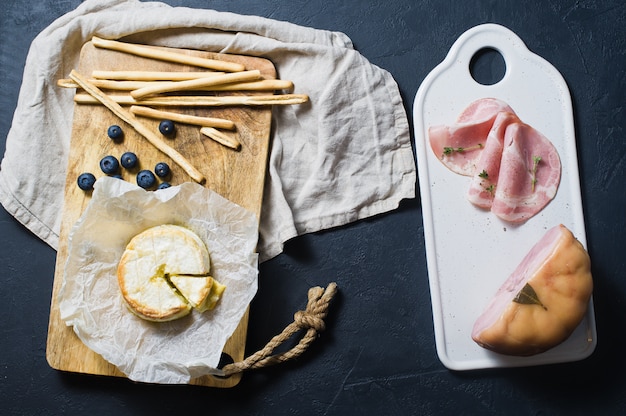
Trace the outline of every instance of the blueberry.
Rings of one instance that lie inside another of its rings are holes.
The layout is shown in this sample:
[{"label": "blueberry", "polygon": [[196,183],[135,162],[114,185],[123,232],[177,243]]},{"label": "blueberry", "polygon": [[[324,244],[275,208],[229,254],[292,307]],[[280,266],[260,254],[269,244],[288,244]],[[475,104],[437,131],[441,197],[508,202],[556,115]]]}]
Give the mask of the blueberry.
[{"label": "blueberry", "polygon": [[122,166],[127,169],[131,169],[133,168],[137,165],[138,159],[135,153],[131,152],[126,152],[121,156],[120,161]]},{"label": "blueberry", "polygon": [[169,120],[162,120],[159,125],[159,129],[160,133],[166,136],[170,136],[174,134],[175,132],[175,126],[173,121]]},{"label": "blueberry", "polygon": [[170,187],[172,185],[168,182],[162,182],[158,187],[157,189],[165,189]]},{"label": "blueberry", "polygon": [[123,131],[120,126],[116,125],[113,125],[108,128],[107,133],[109,138],[113,140],[117,140],[122,138],[123,136]]},{"label": "blueberry", "polygon": [[164,162],[160,162],[155,165],[154,171],[158,177],[163,178],[167,177],[170,173],[171,172],[170,168],[168,164]]},{"label": "blueberry", "polygon": [[96,180],[95,176],[90,173],[87,172],[80,174],[77,179],[77,183],[80,189],[87,191],[92,190]]},{"label": "blueberry", "polygon": [[137,183],[137,185],[141,187],[141,188],[148,189],[153,188],[156,183],[156,178],[154,174],[149,170],[141,170],[137,175],[136,179]]},{"label": "blueberry", "polygon": [[118,161],[114,156],[108,155],[101,159],[100,163],[100,167],[102,171],[106,174],[114,174],[118,173],[119,169],[119,165],[120,166]]}]

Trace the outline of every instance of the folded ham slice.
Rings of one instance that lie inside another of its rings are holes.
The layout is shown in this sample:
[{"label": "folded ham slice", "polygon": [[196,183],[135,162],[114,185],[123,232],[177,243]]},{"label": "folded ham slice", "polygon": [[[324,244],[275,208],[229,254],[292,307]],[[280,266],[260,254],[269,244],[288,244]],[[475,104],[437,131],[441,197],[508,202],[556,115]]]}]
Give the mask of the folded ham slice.
[{"label": "folded ham slice", "polygon": [[520,123],[514,123],[507,127],[504,141],[499,178],[491,211],[503,220],[516,223],[525,221],[540,211],[555,197],[560,180],[561,170],[561,162],[557,151],[553,144],[537,130],[526,124]]},{"label": "folded ham slice", "polygon": [[485,141],[484,149],[480,152],[476,164],[476,168],[473,173],[467,197],[471,203],[482,208],[491,209],[496,191],[500,174],[502,156],[504,145],[505,132],[508,126],[515,122],[519,122],[518,116],[511,112],[499,112]]},{"label": "folded ham slice", "polygon": [[454,172],[466,176],[472,176],[476,168],[476,163],[485,144],[488,135],[498,114],[502,112],[514,112],[507,104],[500,100],[493,98],[485,98],[473,102],[461,113],[455,124],[434,126],[429,128],[429,136],[431,148],[444,165]]},{"label": "folded ham slice", "polygon": [[532,248],[515,270],[499,289],[483,313],[475,322],[471,335],[473,340],[483,347],[502,354],[524,356],[537,354],[554,347],[567,339],[582,320],[587,310],[593,287],[589,256],[583,246],[565,226],[559,225],[549,230]]},{"label": "folded ham slice", "polygon": [[469,201],[480,208],[489,209],[496,215],[506,221],[516,223],[525,221],[538,213],[555,197],[560,180],[561,166],[559,155],[553,144],[537,130],[521,121],[511,108],[501,100],[490,98],[482,98],[471,103],[461,114],[454,124],[446,126],[434,126],[429,129],[429,139],[432,150],[441,162],[452,171],[472,178],[469,187],[467,195]]}]

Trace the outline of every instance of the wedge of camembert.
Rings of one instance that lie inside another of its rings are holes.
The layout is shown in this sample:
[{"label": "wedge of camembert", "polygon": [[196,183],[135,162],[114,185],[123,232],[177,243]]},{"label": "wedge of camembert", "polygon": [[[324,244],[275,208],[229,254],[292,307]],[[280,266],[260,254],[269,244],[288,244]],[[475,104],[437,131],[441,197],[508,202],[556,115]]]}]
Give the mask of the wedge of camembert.
[{"label": "wedge of camembert", "polygon": [[159,322],[170,321],[188,315],[194,307],[201,312],[214,308],[226,287],[214,280],[210,275],[210,256],[205,244],[194,232],[182,226],[166,224],[150,228],[132,238],[122,256],[118,265],[117,276],[122,295],[130,310],[143,319]]}]

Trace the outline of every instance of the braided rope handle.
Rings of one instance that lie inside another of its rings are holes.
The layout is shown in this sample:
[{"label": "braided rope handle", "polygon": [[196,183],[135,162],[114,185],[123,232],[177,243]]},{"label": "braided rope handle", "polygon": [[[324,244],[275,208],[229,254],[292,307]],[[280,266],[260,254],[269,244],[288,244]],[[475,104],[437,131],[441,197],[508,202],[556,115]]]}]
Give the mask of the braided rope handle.
[{"label": "braided rope handle", "polygon": [[[337,290],[337,283],[331,282],[326,289],[319,287],[314,287],[308,290],[308,301],[306,310],[295,312],[294,321],[285,328],[282,333],[273,337],[264,348],[246,358],[242,361],[229,364],[223,367],[220,374],[225,377],[251,369],[257,369],[281,363],[298,357],[307,350],[310,345],[325,328],[324,320],[327,315],[329,305]],[[272,355],[275,349],[301,330],[307,330],[297,345],[287,351]]]}]

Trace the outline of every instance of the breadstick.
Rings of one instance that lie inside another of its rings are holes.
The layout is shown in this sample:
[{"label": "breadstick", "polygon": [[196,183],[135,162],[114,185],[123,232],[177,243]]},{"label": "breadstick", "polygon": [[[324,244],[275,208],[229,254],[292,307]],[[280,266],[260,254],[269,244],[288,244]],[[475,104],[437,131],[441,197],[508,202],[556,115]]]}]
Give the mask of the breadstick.
[{"label": "breadstick", "polygon": [[163,61],[173,62],[221,71],[232,72],[237,72],[245,70],[245,66],[241,64],[217,60],[191,56],[180,53],[142,45],[102,39],[93,35],[92,42],[95,47],[128,53],[133,55],[145,57]]},{"label": "breadstick", "polygon": [[235,128],[234,122],[225,119],[205,117],[201,117],[165,111],[156,110],[148,107],[134,105],[130,107],[130,112],[136,115],[158,119],[168,119],[182,123],[208,127],[213,127],[231,130]]},{"label": "breadstick", "polygon": [[260,81],[238,82],[203,88],[200,90],[215,91],[264,91],[285,90],[292,91],[294,87],[293,82],[288,80],[258,80]]},{"label": "breadstick", "polygon": [[138,89],[131,92],[133,98],[138,99],[152,95],[167,92],[187,91],[210,86],[226,84],[234,82],[249,81],[259,79],[261,75],[259,70],[253,70],[227,74],[213,77],[202,78],[184,81],[168,82],[162,84],[150,86]]},{"label": "breadstick", "polygon": [[213,76],[222,75],[226,72],[208,71],[197,72],[175,71],[111,71],[93,70],[91,76],[96,79],[122,80],[141,81],[179,81]]},{"label": "breadstick", "polygon": [[[101,89],[120,91],[130,91],[150,85],[156,83],[162,83],[166,81],[156,81],[152,82],[142,81],[121,81],[102,79],[90,79],[89,81],[95,86]],[[61,79],[56,82],[58,86],[66,88],[81,88],[72,79]]]},{"label": "breadstick", "polygon": [[[293,90],[293,82],[284,80],[258,80],[260,81],[238,82],[221,85],[209,86],[197,89],[200,91],[256,91]],[[113,80],[105,79],[92,79],[91,82],[98,88],[119,91],[131,91],[153,85],[161,85],[168,81]],[[61,79],[56,82],[58,86],[66,88],[77,88],[78,86],[72,79]]]},{"label": "breadstick", "polygon": [[[302,104],[308,102],[309,96],[302,94],[279,94],[277,95],[241,96],[179,96],[157,97],[150,97],[139,100],[135,100],[129,95],[110,95],[109,98],[120,105],[172,106],[191,107],[207,106],[208,107],[231,106],[253,106]],[[98,104],[100,101],[87,94],[81,93],[77,93],[74,98],[75,103],[88,104]]]},{"label": "breadstick", "polygon": [[133,114],[126,110],[77,72],[73,69],[70,74],[70,78],[76,82],[82,88],[93,97],[105,106],[121,119],[130,125],[153,145],[168,156],[186,172],[195,181],[202,184],[206,181],[205,177],[183,156],[177,151],[168,145],[149,129],[140,122]]},{"label": "breadstick", "polygon": [[210,138],[223,145],[231,148],[237,150],[241,149],[241,143],[237,140],[225,134],[214,128],[210,127],[202,127],[200,130],[201,133]]}]

